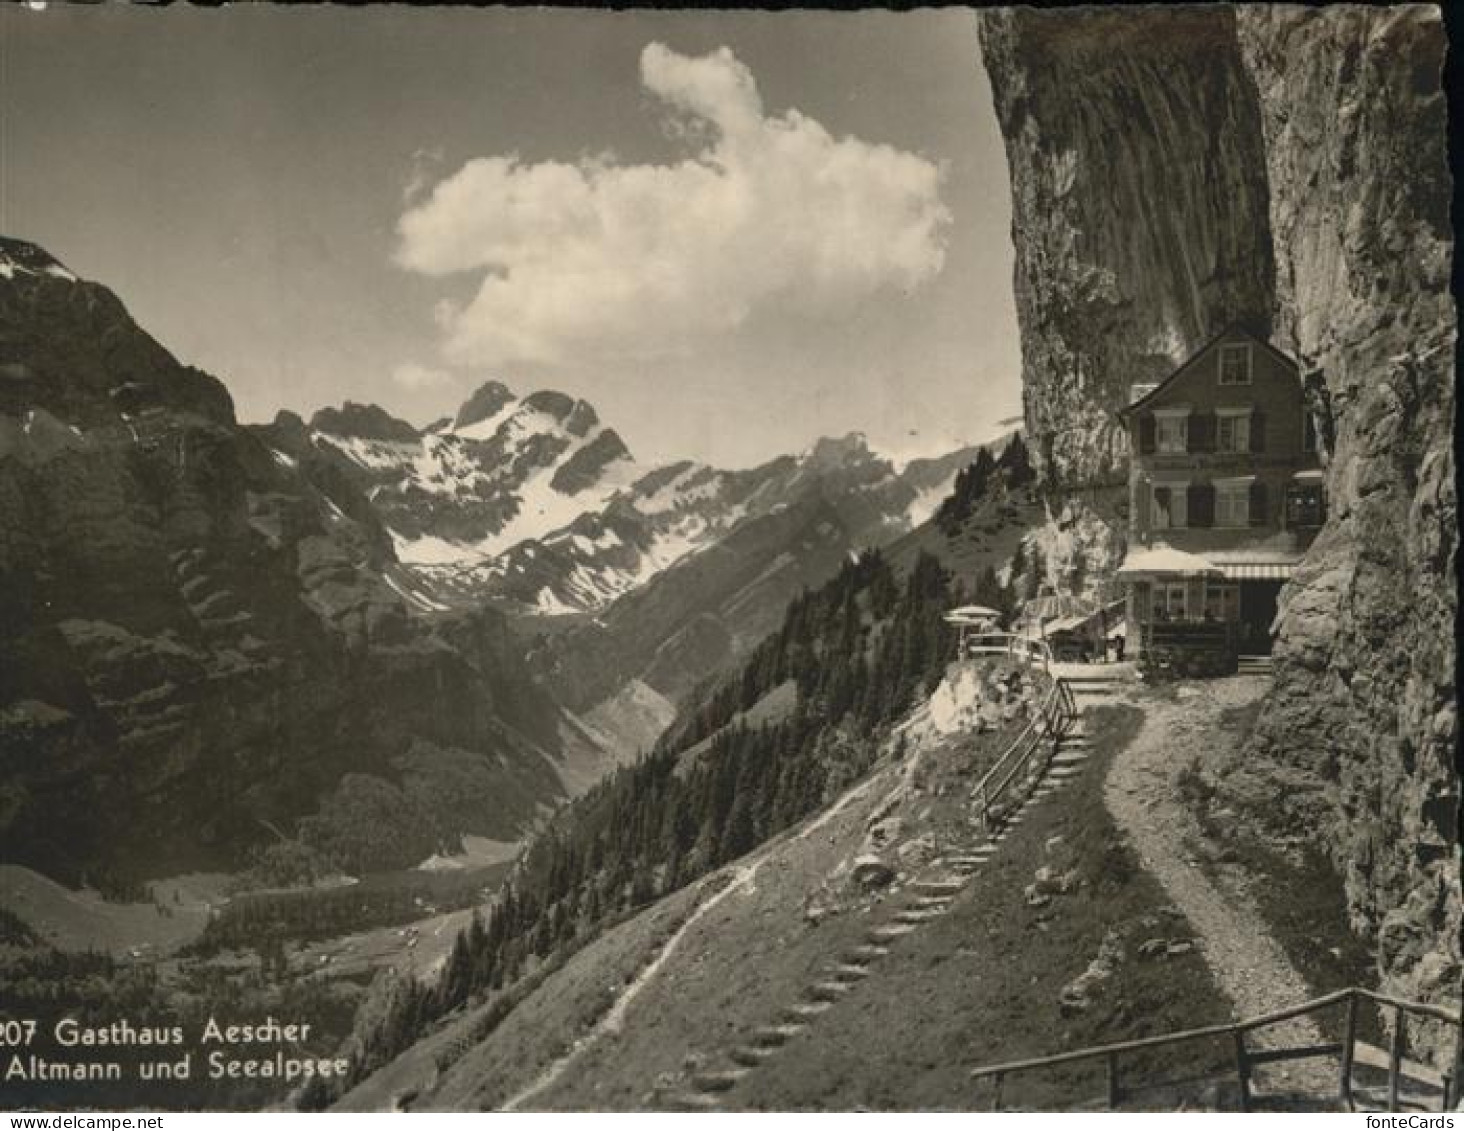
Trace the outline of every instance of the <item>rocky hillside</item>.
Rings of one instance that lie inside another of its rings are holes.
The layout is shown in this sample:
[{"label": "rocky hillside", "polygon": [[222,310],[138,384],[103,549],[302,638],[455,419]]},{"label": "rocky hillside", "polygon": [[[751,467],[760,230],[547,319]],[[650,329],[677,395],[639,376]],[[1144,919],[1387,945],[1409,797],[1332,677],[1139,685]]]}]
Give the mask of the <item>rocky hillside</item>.
[{"label": "rocky hillside", "polygon": [[[179,363],[137,326],[106,287],[79,280],[43,251],[16,240],[0,240],[0,782],[0,855],[70,880],[101,862],[134,874],[233,867],[309,814],[321,850],[342,866],[411,864],[465,831],[511,840],[549,802],[604,768],[603,755],[531,681],[503,618],[489,612],[425,618],[430,603],[396,560],[390,535],[354,481],[237,425],[229,395],[217,379]],[[435,818],[444,796],[453,799],[451,827]],[[386,443],[393,425],[377,419]]]},{"label": "rocky hillside", "polygon": [[816,489],[836,500],[857,545],[878,544],[917,526],[947,492],[957,470],[975,454],[970,448],[899,467],[872,452],[860,434],[820,441],[809,451],[745,470],[725,471],[687,460],[651,466],[636,462],[614,429],[603,426],[591,405],[551,390],[521,397],[492,380],[477,390],[452,417],[420,430],[371,404],[322,409],[307,424],[285,412],[260,432],[278,451],[347,480],[367,495],[391,536],[398,556],[437,603],[462,604],[491,599],[511,610],[546,615],[597,612],[679,562],[725,538],[740,525],[786,508]]},{"label": "rocky hillside", "polygon": [[1010,164],[1028,431],[1054,483],[1074,490],[1121,476],[1127,456],[1114,417],[1129,383],[1162,374],[1228,322],[1245,322],[1294,356],[1332,424],[1326,458],[1330,519],[1283,599],[1276,678],[1248,761],[1288,801],[1292,822],[1327,844],[1346,881],[1354,926],[1375,944],[1383,983],[1410,996],[1458,997],[1460,913],[1456,822],[1454,650],[1456,514],[1452,430],[1455,321],[1448,289],[1451,258],[1445,108],[1439,81],[1445,43],[1436,8],[1301,8],[1255,7],[1128,12],[983,12],[982,45]]}]

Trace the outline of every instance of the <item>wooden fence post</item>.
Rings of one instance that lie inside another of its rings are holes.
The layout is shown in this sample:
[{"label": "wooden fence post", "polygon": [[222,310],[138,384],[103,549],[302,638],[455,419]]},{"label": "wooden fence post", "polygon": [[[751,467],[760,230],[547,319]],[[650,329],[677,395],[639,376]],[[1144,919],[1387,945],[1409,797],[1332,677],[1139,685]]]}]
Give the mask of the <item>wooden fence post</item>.
[{"label": "wooden fence post", "polygon": [[1241,1110],[1247,1112],[1251,1110],[1250,1075],[1250,1065],[1245,1044],[1244,1031],[1237,1029],[1233,1031],[1234,1038]]},{"label": "wooden fence post", "polygon": [[1352,1074],[1357,1025],[1358,997],[1355,992],[1348,1000],[1342,1051],[1339,1087],[1340,1096],[1349,1111],[1355,1111],[1356,1107],[1352,1090]]},{"label": "wooden fence post", "polygon": [[1400,1007],[1394,1006],[1394,1028],[1390,1042],[1388,1080],[1388,1112],[1398,1112],[1401,1059],[1405,1037],[1405,1014]]},{"label": "wooden fence post", "polygon": [[1119,1079],[1118,1056],[1117,1052],[1110,1052],[1107,1057],[1108,1104],[1109,1110],[1116,1110],[1121,1100],[1121,1093]]},{"label": "wooden fence post", "polygon": [[1003,1073],[997,1073],[994,1077],[994,1083],[992,1105],[992,1112],[998,1112],[1002,1111],[1002,1092],[1005,1074]]}]

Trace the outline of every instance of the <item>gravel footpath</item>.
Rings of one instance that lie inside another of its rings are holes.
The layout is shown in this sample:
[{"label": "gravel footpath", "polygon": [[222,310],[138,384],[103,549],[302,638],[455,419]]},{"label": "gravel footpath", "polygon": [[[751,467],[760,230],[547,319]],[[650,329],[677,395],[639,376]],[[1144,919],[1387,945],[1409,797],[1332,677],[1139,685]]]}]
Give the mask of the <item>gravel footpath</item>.
[{"label": "gravel footpath", "polygon": [[[1232,677],[1181,689],[1181,698],[1173,701],[1139,691],[1124,697],[1144,711],[1146,719],[1136,739],[1115,757],[1105,784],[1105,802],[1114,819],[1130,839],[1146,870],[1156,877],[1197,933],[1197,942],[1222,991],[1233,1001],[1237,1019],[1257,1016],[1308,1000],[1312,993],[1245,894],[1220,887],[1202,871],[1190,846],[1201,833],[1181,799],[1178,782],[1181,771],[1196,757],[1238,738],[1223,728],[1220,716],[1225,709],[1245,706],[1263,695],[1270,681],[1262,677]],[[1256,1083],[1266,1090],[1299,1090],[1322,1095],[1336,1093],[1335,1070],[1328,1060],[1312,1060],[1256,1069]],[[1251,1044],[1274,1048],[1322,1044],[1323,1037],[1311,1018],[1302,1017],[1265,1028],[1250,1036]]]}]

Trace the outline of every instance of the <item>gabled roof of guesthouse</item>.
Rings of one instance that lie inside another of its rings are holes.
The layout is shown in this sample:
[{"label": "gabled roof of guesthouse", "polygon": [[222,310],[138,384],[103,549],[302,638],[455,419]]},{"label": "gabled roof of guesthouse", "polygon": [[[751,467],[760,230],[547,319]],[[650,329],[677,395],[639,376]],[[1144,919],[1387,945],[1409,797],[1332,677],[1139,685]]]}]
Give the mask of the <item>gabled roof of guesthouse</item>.
[{"label": "gabled roof of guesthouse", "polygon": [[1205,355],[1225,338],[1239,335],[1262,347],[1286,365],[1294,369],[1299,369],[1297,361],[1281,351],[1241,322],[1237,321],[1227,325],[1195,351],[1171,373],[1140,399],[1120,409],[1118,415],[1123,418],[1146,406],[1163,395],[1166,389],[1196,364],[1201,357]]}]

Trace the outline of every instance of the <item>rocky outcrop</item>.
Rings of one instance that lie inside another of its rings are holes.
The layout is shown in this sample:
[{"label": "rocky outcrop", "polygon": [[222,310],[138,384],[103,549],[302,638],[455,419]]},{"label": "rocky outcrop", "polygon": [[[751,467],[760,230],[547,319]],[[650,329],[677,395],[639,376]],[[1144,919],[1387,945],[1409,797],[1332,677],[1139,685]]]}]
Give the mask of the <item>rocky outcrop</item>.
[{"label": "rocky outcrop", "polygon": [[512,391],[500,382],[490,380],[478,388],[462,405],[453,419],[441,423],[461,429],[495,417],[516,399]]},{"label": "rocky outcrop", "polygon": [[1454,648],[1456,514],[1452,447],[1454,314],[1448,288],[1450,256],[1445,111],[1439,82],[1444,40],[1436,8],[1302,8],[1264,7],[982,13],[982,43],[1011,169],[1027,428],[1053,485],[1070,489],[1122,475],[1126,453],[1113,416],[1129,383],[1154,378],[1232,321],[1264,333],[1298,359],[1317,403],[1330,413],[1326,458],[1330,514],[1302,569],[1283,594],[1275,682],[1249,755],[1253,769],[1271,773],[1290,820],[1313,830],[1345,874],[1354,927],[1375,942],[1384,984],[1411,996],[1458,998],[1460,909],[1456,822]]},{"label": "rocky outcrop", "polygon": [[1268,699],[1254,754],[1314,779],[1316,792],[1295,801],[1298,814],[1329,833],[1329,845],[1347,880],[1356,925],[1377,941],[1379,966],[1394,988],[1412,997],[1458,994],[1460,913],[1457,820],[1455,650],[1457,520],[1453,439],[1455,311],[1448,285],[1452,253],[1444,96],[1439,86],[1445,43],[1435,8],[1248,9],[1238,22],[1239,43],[1262,110],[1276,270],[1275,337],[1326,395],[1334,432],[1328,470],[1329,522],[1282,599],[1276,689]]},{"label": "rocky outcrop", "polygon": [[310,424],[312,429],[347,437],[403,443],[414,443],[419,437],[417,430],[409,423],[392,416],[376,405],[346,401],[339,409],[328,407],[318,410],[312,417]]},{"label": "rocky outcrop", "polygon": [[474,831],[507,840],[523,830],[543,802],[562,796],[560,712],[530,680],[502,618],[486,612],[427,621],[413,614],[421,604],[370,504],[347,479],[284,449],[308,429],[293,415],[260,432],[238,426],[226,389],[212,377],[181,365],[134,324],[110,290],[76,279],[39,252],[12,255],[0,244],[0,800],[0,856],[69,879],[99,863],[138,875],[237,866],[254,847],[334,795],[347,772],[390,783],[463,778],[471,761],[480,796],[499,794]]}]

